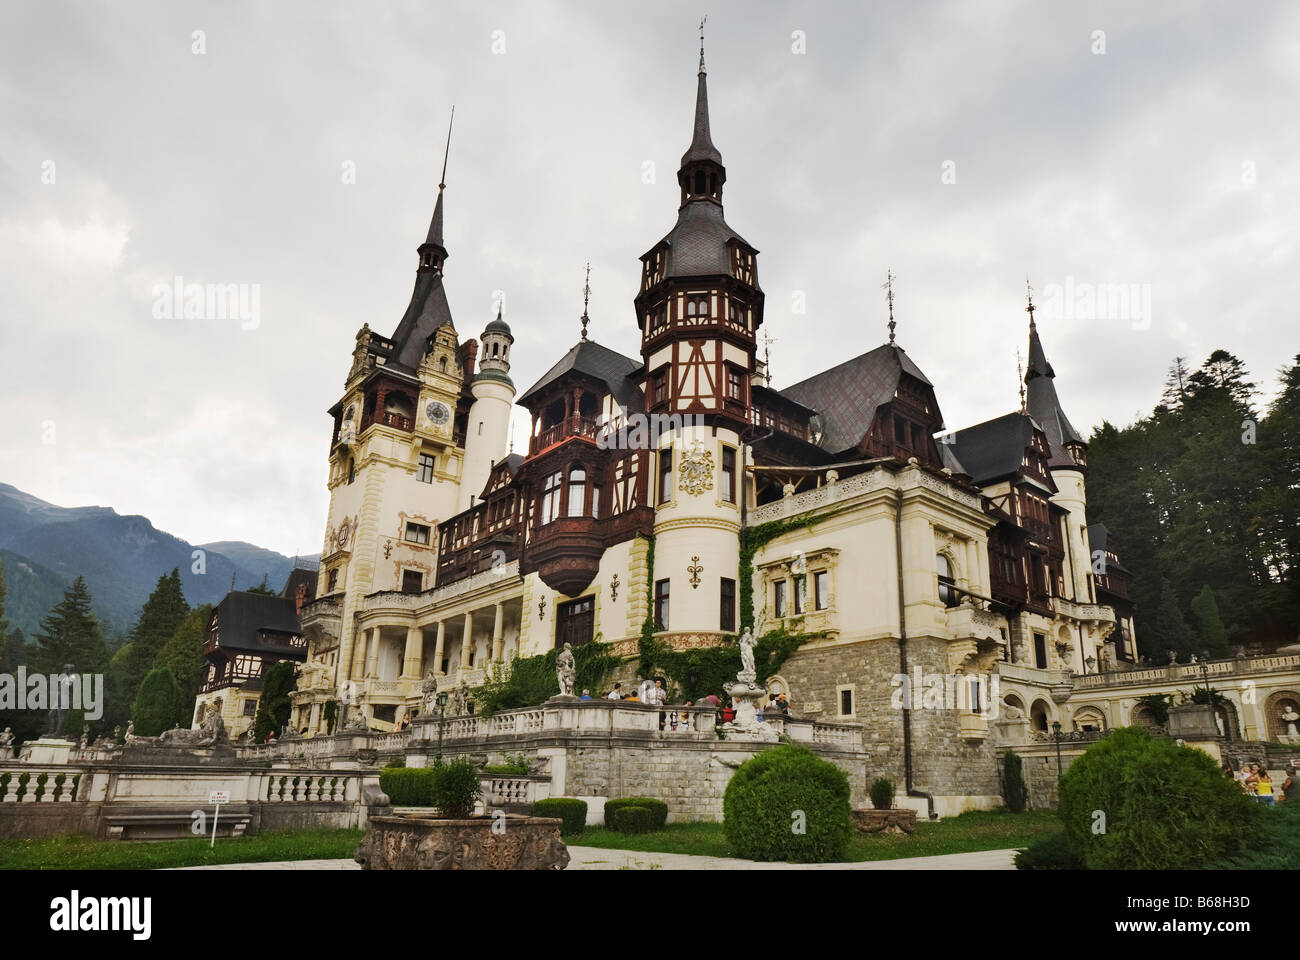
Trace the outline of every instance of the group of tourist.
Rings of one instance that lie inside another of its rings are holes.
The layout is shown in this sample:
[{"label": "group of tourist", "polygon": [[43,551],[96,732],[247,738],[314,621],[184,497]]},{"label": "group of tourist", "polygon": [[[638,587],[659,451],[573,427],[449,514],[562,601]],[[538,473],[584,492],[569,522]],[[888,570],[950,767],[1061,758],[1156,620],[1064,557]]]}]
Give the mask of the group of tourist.
[{"label": "group of tourist", "polygon": [[[660,677],[646,681],[635,688],[625,691],[623,682],[616,682],[608,692],[602,695],[603,700],[646,704],[656,706],[664,706],[668,701],[664,678]],[[762,723],[765,713],[771,715],[790,716],[790,705],[787,695],[783,692],[769,694],[767,703],[759,705],[756,711],[757,719]],[[718,724],[734,722],[736,714],[736,702],[730,699],[724,707],[724,699],[716,694],[710,694],[700,699],[699,705],[718,709]],[[678,717],[676,713],[660,712],[660,730],[671,725],[676,730]],[[580,700],[592,700],[590,689],[583,689]],[[682,706],[688,708],[697,704],[687,700]]]},{"label": "group of tourist", "polygon": [[[1229,764],[1224,766],[1224,774],[1239,784],[1247,795],[1254,797],[1260,804],[1274,807],[1276,800],[1274,785],[1268,770],[1257,763],[1243,763],[1239,772],[1234,772]],[[1289,801],[1300,799],[1300,790],[1296,789],[1300,780],[1300,771],[1292,767],[1281,786],[1282,799]]]}]

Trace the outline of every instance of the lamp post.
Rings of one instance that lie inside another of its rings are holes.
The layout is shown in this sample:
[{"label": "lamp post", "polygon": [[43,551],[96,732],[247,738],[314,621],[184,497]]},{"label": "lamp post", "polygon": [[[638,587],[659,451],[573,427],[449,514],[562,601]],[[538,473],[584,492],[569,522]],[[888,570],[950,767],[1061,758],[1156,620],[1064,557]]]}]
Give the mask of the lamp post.
[{"label": "lamp post", "polygon": [[1061,723],[1058,721],[1054,721],[1052,726],[1056,749],[1058,773],[1058,803],[1059,801],[1059,787],[1062,774],[1062,765],[1060,744],[1061,742]]},{"label": "lamp post", "polygon": [[445,708],[448,696],[445,691],[437,694],[437,702],[439,709],[439,720],[438,743],[436,758],[436,764],[441,767],[442,761],[442,749],[443,745]]}]

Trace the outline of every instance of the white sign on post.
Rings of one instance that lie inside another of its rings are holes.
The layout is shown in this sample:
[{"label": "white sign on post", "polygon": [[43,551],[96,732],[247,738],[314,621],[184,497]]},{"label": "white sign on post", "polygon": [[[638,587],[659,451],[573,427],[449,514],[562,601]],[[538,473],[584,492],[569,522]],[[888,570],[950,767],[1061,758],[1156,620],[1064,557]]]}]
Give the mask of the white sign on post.
[{"label": "white sign on post", "polygon": [[214,805],[214,824],[210,848],[214,848],[219,816],[220,805],[228,803],[230,798],[228,791],[218,790],[210,791],[209,798],[209,802]]}]

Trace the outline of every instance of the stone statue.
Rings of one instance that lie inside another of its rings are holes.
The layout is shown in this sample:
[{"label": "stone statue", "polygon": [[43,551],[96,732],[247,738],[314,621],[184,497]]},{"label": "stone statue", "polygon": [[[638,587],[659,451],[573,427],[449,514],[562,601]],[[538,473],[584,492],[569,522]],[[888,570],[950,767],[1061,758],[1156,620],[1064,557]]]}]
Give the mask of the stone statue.
[{"label": "stone statue", "polygon": [[138,739],[134,733],[134,720],[129,720],[127,725],[124,742],[129,743]]},{"label": "stone statue", "polygon": [[80,742],[80,746],[83,750],[90,744],[90,729],[89,724],[83,724],[83,728]]},{"label": "stone statue", "polygon": [[754,641],[751,630],[747,628],[742,634],[739,641],[742,665],[742,670],[738,675],[738,679],[748,678],[753,679],[756,675],[753,647]]},{"label": "stone statue", "polygon": [[122,743],[122,729],[120,725],[115,725],[113,732],[113,741],[116,743]]},{"label": "stone statue", "polygon": [[469,689],[467,683],[462,679],[459,684],[455,689],[453,695],[454,711],[454,715],[459,716],[463,716],[469,714]]},{"label": "stone statue", "polygon": [[344,731],[362,731],[364,732],[369,730],[367,719],[363,711],[359,710],[351,716],[343,728]]},{"label": "stone statue", "polygon": [[51,708],[48,713],[50,728],[46,736],[57,738],[61,738],[66,717],[67,708],[71,700],[71,691],[76,679],[73,673],[74,668],[72,664],[65,664],[62,673],[55,678],[55,690],[51,691],[52,697]]},{"label": "stone statue", "polygon": [[423,695],[422,706],[423,712],[430,713],[436,705],[436,699],[438,682],[435,670],[429,670],[421,684],[421,691]]},{"label": "stone statue", "polygon": [[1297,731],[1297,721],[1300,721],[1300,713],[1297,713],[1296,704],[1288,702],[1283,705],[1283,712],[1279,718],[1287,724],[1287,729],[1286,736],[1292,738],[1296,738],[1300,735]]},{"label": "stone statue", "polygon": [[556,659],[557,678],[559,686],[559,696],[573,697],[576,680],[576,666],[570,643],[566,642]]},{"label": "stone statue", "polygon": [[0,734],[0,760],[8,760],[14,758],[14,735],[10,727],[6,727]]}]

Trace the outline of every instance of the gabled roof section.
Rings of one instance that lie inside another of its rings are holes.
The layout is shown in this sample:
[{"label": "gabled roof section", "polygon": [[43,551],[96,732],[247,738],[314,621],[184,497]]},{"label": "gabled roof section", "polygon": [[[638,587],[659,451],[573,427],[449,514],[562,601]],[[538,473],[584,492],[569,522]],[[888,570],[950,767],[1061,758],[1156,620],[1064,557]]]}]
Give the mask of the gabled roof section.
[{"label": "gabled roof section", "polygon": [[622,355],[590,339],[578,343],[537,382],[520,396],[517,403],[527,406],[528,400],[551,384],[572,373],[583,374],[603,382],[620,405],[635,412],[644,408],[644,397],[638,383],[631,375],[642,367],[642,362]]},{"label": "gabled roof section", "polygon": [[779,391],[781,395],[816,411],[822,419],[823,440],[821,446],[828,451],[839,452],[855,447],[869,431],[879,407],[893,400],[902,376],[907,373],[929,387],[934,386],[901,347],[886,344]]},{"label": "gabled roof section", "polygon": [[259,638],[259,631],[266,631],[292,635],[301,635],[301,628],[293,600],[285,597],[232,590],[215,608],[218,640],[221,648],[255,651],[264,650],[282,651],[287,644],[265,644]]},{"label": "gabled roof section", "polygon": [[958,431],[952,435],[952,443],[939,443],[941,450],[948,450],[976,485],[984,485],[1014,475],[1020,471],[1026,451],[1032,446],[1035,423],[1028,415],[1015,412]]}]

